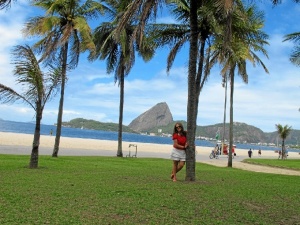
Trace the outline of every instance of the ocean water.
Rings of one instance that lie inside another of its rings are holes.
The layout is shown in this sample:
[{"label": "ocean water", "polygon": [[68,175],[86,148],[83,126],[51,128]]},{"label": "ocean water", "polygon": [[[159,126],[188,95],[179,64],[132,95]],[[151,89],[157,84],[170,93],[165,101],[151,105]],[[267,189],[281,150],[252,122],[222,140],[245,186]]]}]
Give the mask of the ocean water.
[{"label": "ocean water", "polygon": [[[109,140],[118,141],[118,133],[116,132],[105,131],[84,129],[64,127],[62,127],[62,137],[84,138],[89,139]],[[31,123],[19,122],[0,120],[0,131],[3,132],[21,133],[28,134],[34,134],[35,123]],[[168,144],[172,145],[173,141],[172,141],[171,137],[165,137],[144,135],[128,133],[123,133],[123,141],[130,142],[150,143],[163,144]],[[259,148],[272,151],[276,150],[280,150],[280,148],[274,147],[262,146],[247,144],[236,144],[237,148],[247,150],[251,149],[258,150]],[[53,131],[53,136],[55,136],[56,126],[52,125],[45,125],[41,124],[41,135],[49,135],[51,128]],[[195,142],[196,146],[214,147],[217,143],[204,140],[196,140]],[[290,149],[291,152],[295,150]]]}]

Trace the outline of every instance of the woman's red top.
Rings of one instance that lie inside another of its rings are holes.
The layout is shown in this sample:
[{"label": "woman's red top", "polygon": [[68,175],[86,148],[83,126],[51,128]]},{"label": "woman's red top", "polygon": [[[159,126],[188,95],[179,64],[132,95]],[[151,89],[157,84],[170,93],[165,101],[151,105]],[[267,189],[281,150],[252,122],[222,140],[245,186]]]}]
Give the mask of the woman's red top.
[{"label": "woman's red top", "polygon": [[[186,136],[182,135],[178,135],[178,133],[174,133],[172,139],[173,140],[177,139],[177,143],[180,145],[185,146],[187,140]],[[174,145],[172,146],[175,148],[176,148]],[[182,148],[181,150],[183,150]]]}]

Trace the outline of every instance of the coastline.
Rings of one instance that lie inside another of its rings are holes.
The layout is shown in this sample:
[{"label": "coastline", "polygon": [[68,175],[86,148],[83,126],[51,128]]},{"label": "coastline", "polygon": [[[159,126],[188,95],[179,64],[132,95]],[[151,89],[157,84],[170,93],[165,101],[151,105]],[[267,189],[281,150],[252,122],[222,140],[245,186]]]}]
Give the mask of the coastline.
[{"label": "coastline", "polygon": [[[89,151],[95,152],[99,152],[107,151],[106,154],[111,151],[111,155],[116,155],[118,143],[117,141],[106,140],[88,139],[82,138],[60,137],[60,153],[63,154],[64,149],[68,149],[70,151],[73,149],[75,156],[78,150],[84,151],[86,152],[85,156]],[[150,143],[130,142],[122,141],[122,148],[124,156],[130,152],[128,151],[134,152],[137,149],[138,154],[143,152],[149,155],[153,154],[153,156],[161,154],[165,159],[165,154],[169,154],[171,150],[172,146],[168,144],[156,144]],[[32,144],[33,138],[33,134],[29,134],[6,132],[0,132],[0,154],[2,153],[1,149],[5,146],[9,146],[30,147]],[[40,140],[40,149],[52,149],[54,145],[55,140],[55,136],[45,135],[41,135]],[[208,157],[211,152],[213,148],[211,147],[200,146],[196,146],[197,155],[203,155]],[[278,153],[274,151],[261,149],[262,153],[261,157],[267,157],[274,158],[278,157]],[[237,156],[248,157],[248,151],[245,149],[238,149],[237,147],[236,152]],[[300,158],[299,153],[295,152],[289,152],[289,158]],[[257,149],[253,151],[253,158],[259,157]],[[134,146],[128,147],[133,144],[136,145],[136,148]],[[31,148],[25,148],[29,151],[31,151]]]}]

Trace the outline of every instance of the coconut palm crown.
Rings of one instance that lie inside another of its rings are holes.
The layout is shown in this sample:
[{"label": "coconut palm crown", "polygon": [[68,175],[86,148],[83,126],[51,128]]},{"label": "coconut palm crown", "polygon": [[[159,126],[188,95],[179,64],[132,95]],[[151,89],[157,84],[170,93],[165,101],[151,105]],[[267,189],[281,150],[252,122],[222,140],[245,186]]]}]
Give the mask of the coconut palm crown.
[{"label": "coconut palm crown", "polygon": [[292,53],[290,57],[290,61],[297,66],[300,66],[300,32],[296,32],[294,33],[293,33],[286,35],[284,41],[291,41],[295,43],[295,46]]},{"label": "coconut palm crown", "polygon": [[281,159],[285,159],[286,154],[285,145],[285,139],[288,137],[292,130],[292,127],[287,125],[283,126],[280,124],[276,124],[275,126],[277,130],[278,134],[282,140],[282,144]]}]

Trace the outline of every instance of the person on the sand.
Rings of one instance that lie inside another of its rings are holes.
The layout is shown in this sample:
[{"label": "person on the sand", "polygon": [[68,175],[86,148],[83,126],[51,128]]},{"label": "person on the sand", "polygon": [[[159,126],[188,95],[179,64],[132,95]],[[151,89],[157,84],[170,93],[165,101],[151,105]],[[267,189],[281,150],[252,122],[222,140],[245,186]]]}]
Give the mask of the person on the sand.
[{"label": "person on the sand", "polygon": [[180,122],[176,123],[173,130],[173,137],[172,135],[173,142],[173,148],[171,154],[171,158],[173,161],[173,166],[171,176],[171,178],[174,182],[177,181],[176,174],[184,167],[186,159],[186,153],[185,151],[188,145],[187,142],[187,133],[184,129],[183,125]]},{"label": "person on the sand", "polygon": [[252,151],[250,147],[250,151],[249,149],[248,154],[248,155],[250,159],[252,155]]}]

